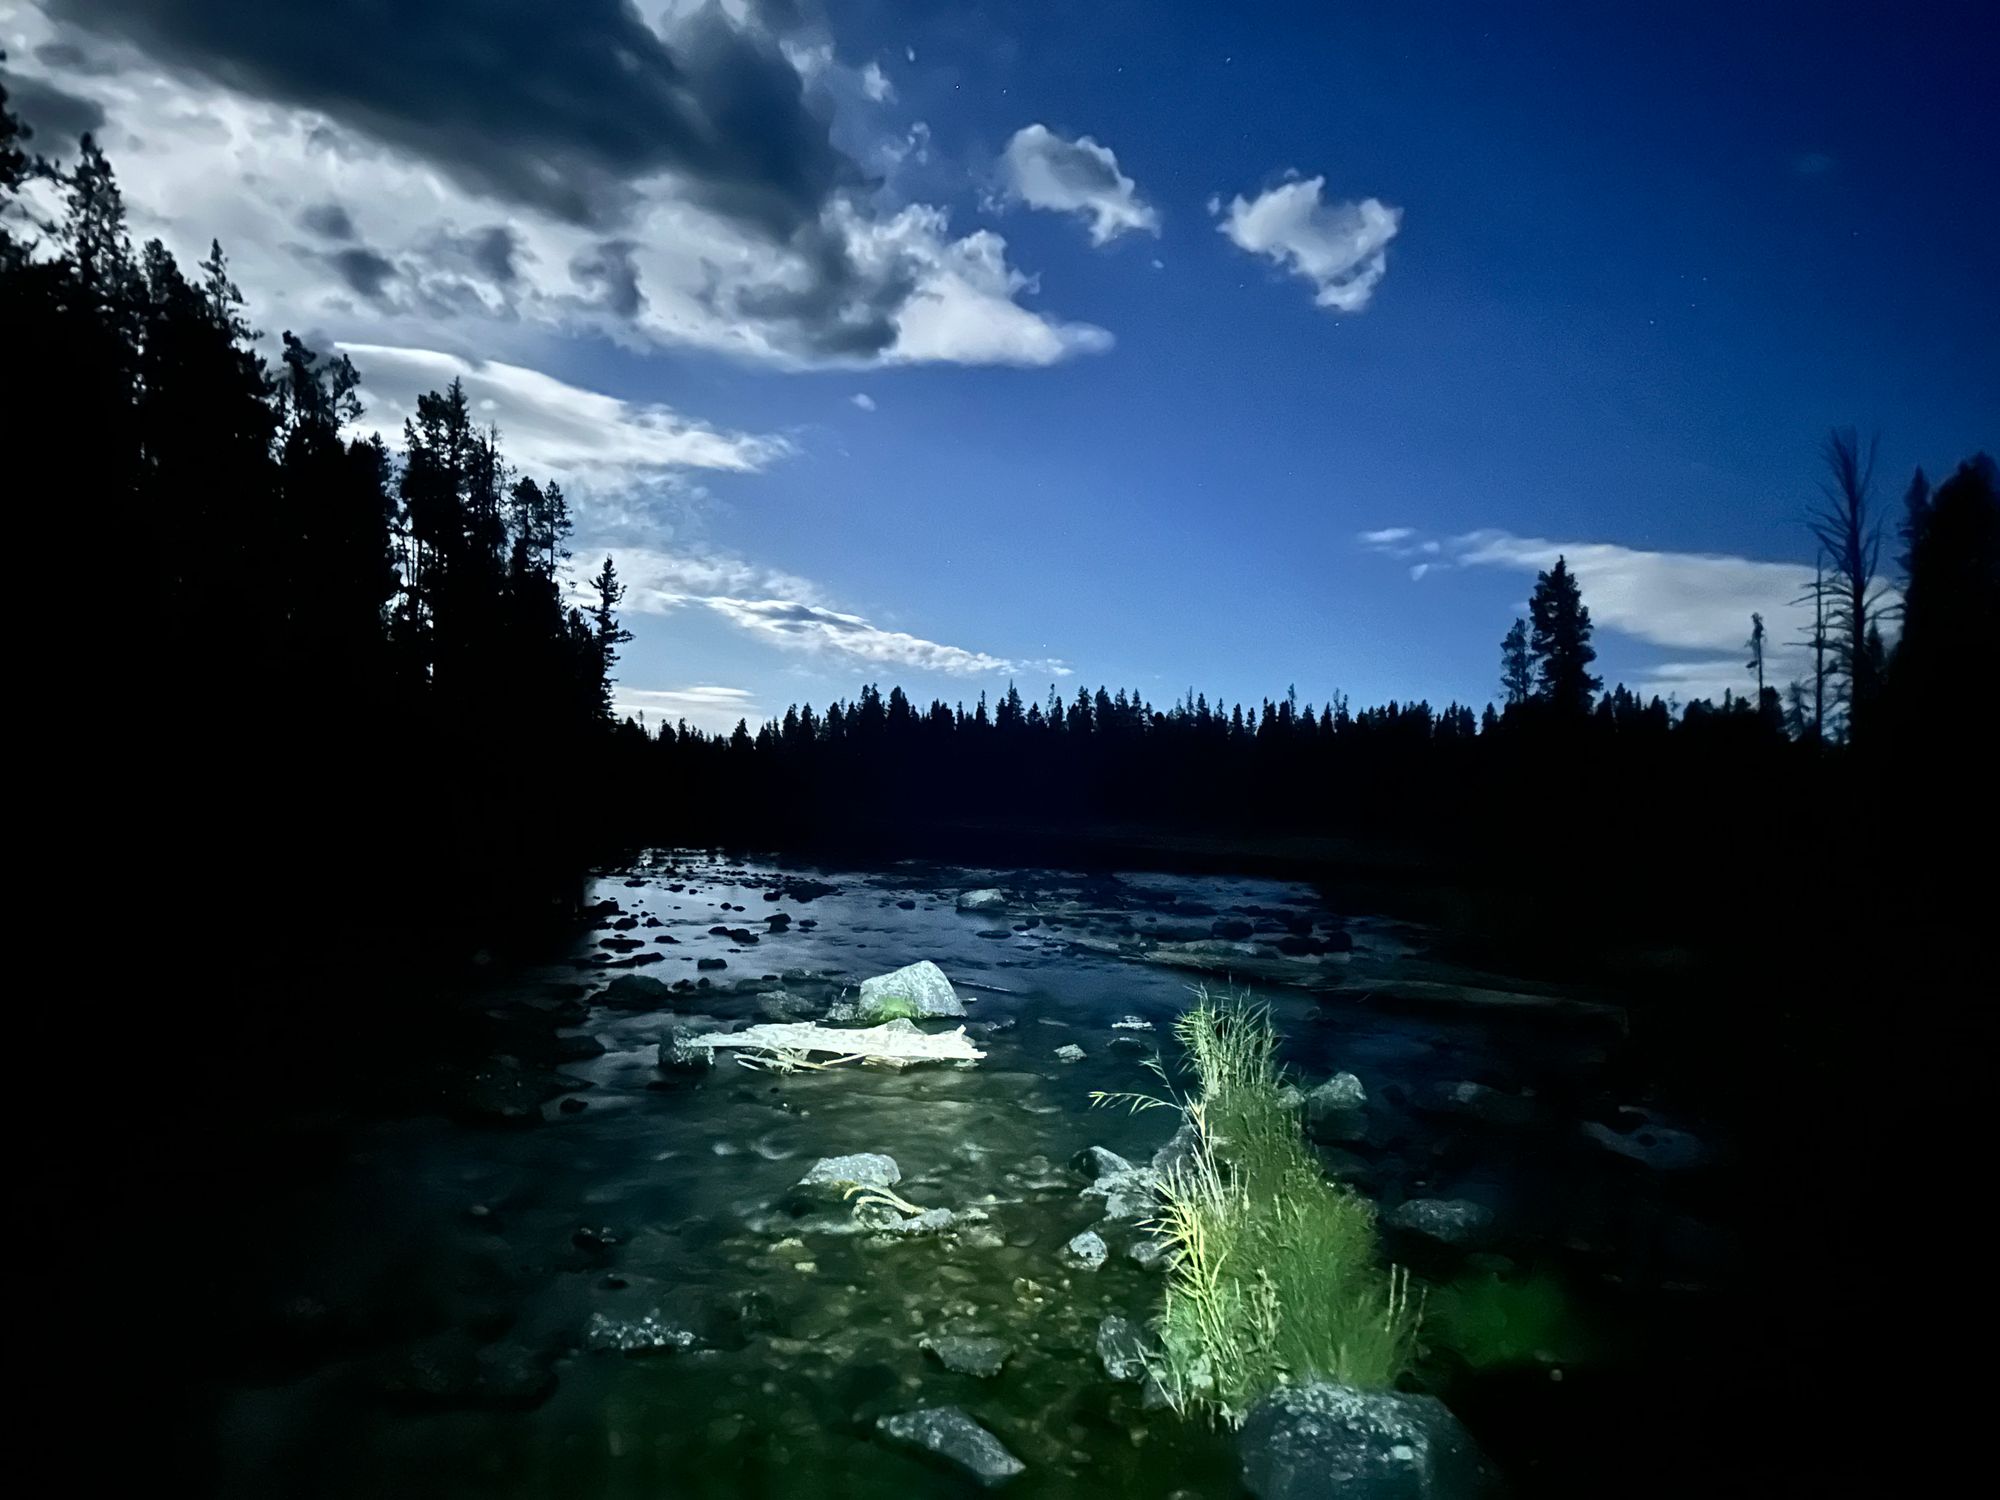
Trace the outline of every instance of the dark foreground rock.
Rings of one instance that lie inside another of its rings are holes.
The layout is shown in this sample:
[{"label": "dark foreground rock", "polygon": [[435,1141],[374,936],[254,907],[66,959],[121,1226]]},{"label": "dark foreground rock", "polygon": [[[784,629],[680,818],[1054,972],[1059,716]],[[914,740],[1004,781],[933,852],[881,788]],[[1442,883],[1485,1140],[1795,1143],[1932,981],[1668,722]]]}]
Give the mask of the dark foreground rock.
[{"label": "dark foreground rock", "polygon": [[881,1417],[877,1429],[892,1443],[919,1451],[956,1468],[990,1488],[1023,1473],[1025,1466],[989,1432],[956,1406],[923,1409]]},{"label": "dark foreground rock", "polygon": [[1501,1494],[1497,1477],[1458,1420],[1434,1397],[1393,1392],[1368,1392],[1324,1383],[1280,1389],[1251,1409],[1238,1441],[1244,1484],[1259,1500],[1467,1500]]}]

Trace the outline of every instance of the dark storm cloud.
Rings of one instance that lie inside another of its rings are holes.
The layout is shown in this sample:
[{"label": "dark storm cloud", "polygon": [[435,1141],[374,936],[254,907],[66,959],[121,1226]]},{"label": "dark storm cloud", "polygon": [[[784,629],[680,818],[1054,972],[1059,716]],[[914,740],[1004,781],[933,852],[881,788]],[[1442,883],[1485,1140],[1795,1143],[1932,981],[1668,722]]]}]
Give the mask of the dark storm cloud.
[{"label": "dark storm cloud", "polygon": [[622,0],[435,0],[402,6],[383,0],[323,0],[306,7],[259,0],[53,0],[51,9],[80,25],[125,36],[161,60],[189,68],[232,88],[323,112],[429,159],[472,188],[535,206],[576,223],[615,223],[639,179],[671,172],[705,205],[781,243],[817,220],[829,197],[854,169],[831,144],[826,123],[808,108],[801,79],[764,26],[737,27],[712,6],[691,19],[666,43]]},{"label": "dark storm cloud", "polygon": [[346,209],[338,203],[329,202],[308,207],[300,214],[300,223],[304,228],[324,238],[334,240],[350,240],[356,237],[355,227]]},{"label": "dark storm cloud", "polygon": [[372,300],[380,300],[387,283],[398,275],[395,265],[383,255],[365,247],[355,247],[334,252],[326,257],[326,261],[355,292]]},{"label": "dark storm cloud", "polygon": [[81,134],[101,130],[105,122],[104,109],[96,102],[71,93],[46,80],[0,71],[0,83],[5,85],[11,108],[35,131],[38,144],[48,149],[61,150],[75,146]]},{"label": "dark storm cloud", "polygon": [[818,357],[853,358],[877,354],[895,340],[897,313],[916,288],[915,270],[899,257],[869,276],[859,272],[843,239],[814,227],[801,234],[796,244],[809,274],[803,284],[750,287],[736,290],[726,301],[713,292],[705,299],[719,311],[784,327],[790,341]]},{"label": "dark storm cloud", "polygon": [[494,225],[478,231],[467,240],[465,248],[474,265],[498,285],[507,286],[515,282],[519,274],[516,258],[520,250],[519,239],[511,229],[503,225]]},{"label": "dark storm cloud", "polygon": [[598,290],[605,308],[626,320],[634,319],[645,305],[633,257],[634,245],[628,240],[602,242],[591,253],[577,257],[571,264],[571,274],[579,281]]}]

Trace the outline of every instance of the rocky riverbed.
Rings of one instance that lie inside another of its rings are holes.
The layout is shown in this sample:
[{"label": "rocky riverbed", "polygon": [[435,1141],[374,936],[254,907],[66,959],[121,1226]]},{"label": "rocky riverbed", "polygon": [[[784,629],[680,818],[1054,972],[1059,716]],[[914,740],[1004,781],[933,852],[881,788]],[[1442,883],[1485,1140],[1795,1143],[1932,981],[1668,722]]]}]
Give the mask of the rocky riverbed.
[{"label": "rocky riverbed", "polygon": [[[399,1088],[392,1117],[332,1129],[269,1198],[235,1292],[241,1348],[220,1403],[224,1494],[906,1495],[996,1484],[1012,1494],[1233,1495],[1282,1467],[1148,1400],[1142,1354],[1163,1266],[1144,1228],[1150,1167],[1173,1117],[1091,1109],[1092,1090],[1158,1090],[1146,1060],[1175,1053],[1168,1030],[1196,981],[1245,984],[1270,1005],[1327,1168],[1378,1201],[1390,1252],[1431,1290],[1424,1383],[1466,1418],[1475,1440],[1530,1487],[1546,1442],[1604,1441],[1613,1488],[1621,1402],[1644,1403],[1663,1331],[1698,1327],[1737,1269],[1719,1204],[1732,1167],[1727,1145],[1620,1069],[1627,1019],[1616,1001],[1442,964],[1420,928],[1328,907],[1312,888],[1265,880],[907,866],[842,872],[663,850],[595,882],[588,932],[562,960],[475,997],[489,1050]],[[961,1027],[973,1059],[886,1067],[686,1046],[689,1037],[879,1019],[865,980],[922,960],[936,966],[887,1026],[932,1035]]]}]

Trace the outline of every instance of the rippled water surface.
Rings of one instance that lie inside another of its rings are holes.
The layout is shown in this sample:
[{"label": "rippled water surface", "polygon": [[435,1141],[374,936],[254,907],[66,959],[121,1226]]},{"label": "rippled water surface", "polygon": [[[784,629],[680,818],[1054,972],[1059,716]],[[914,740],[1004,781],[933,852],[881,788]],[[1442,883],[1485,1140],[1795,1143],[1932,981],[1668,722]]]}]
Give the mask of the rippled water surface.
[{"label": "rippled water surface", "polygon": [[[1515,1418],[1562,1425],[1561,1380],[1582,1381],[1640,1324],[1701,1304],[1732,1255],[1703,1202],[1716,1145],[1648,1113],[1609,1084],[1621,1032],[1617,1009],[1437,964],[1420,929],[1325,906],[1313,888],[1265,880],[904,866],[869,872],[811,869],[664,851],[595,883],[601,922],[565,961],[498,986],[479,1003],[498,1025],[548,1044],[535,1072],[559,1074],[535,1124],[484,1124],[462,1108],[349,1128],[273,1197],[243,1290],[262,1318],[262,1354],[224,1399],[224,1489],[233,1495],[897,1495],[959,1492],[967,1481],[880,1441],[876,1418],[919,1406],[961,1405],[1028,1465],[1010,1494],[1238,1494],[1230,1437],[1142,1405],[1138,1388],[1106,1379],[1093,1340],[1107,1312],[1143,1318],[1158,1305],[1160,1275],[1129,1260],[1130,1227],[1105,1228],[1111,1258],[1096,1272],[1067,1267],[1061,1247],[1100,1216],[1070,1160],[1092,1143],[1143,1159],[1170,1133],[1170,1117],[1091,1109],[1090,1091],[1158,1088],[1145,1066],[1206,966],[1239,974],[1270,1004],[1303,1084],[1350,1069],[1370,1092],[1367,1135],[1328,1149],[1327,1163],[1390,1210],[1410,1198],[1471,1199],[1497,1214],[1490,1242],[1452,1247],[1392,1234],[1390,1250],[1440,1288],[1439,1350],[1425,1372],[1506,1457]],[[935,960],[958,985],[985,1060],[975,1067],[662,1074],[656,1044],[666,1022],[709,1015],[719,1024],[818,1015],[846,984],[918,959]],[[959,1212],[953,1231],[914,1239],[857,1233],[844,1204],[807,1202],[793,1187],[817,1157],[863,1151],[893,1156],[906,1200]],[[921,1339],[951,1332],[999,1337],[1014,1351],[996,1379],[951,1374],[923,1352]],[[602,984],[625,972],[688,985],[664,1009],[632,1013],[589,1003]],[[591,1328],[629,1327],[650,1317],[692,1346],[638,1358],[588,1349]],[[1007,893],[1004,912],[960,913],[958,894],[991,885]]]}]

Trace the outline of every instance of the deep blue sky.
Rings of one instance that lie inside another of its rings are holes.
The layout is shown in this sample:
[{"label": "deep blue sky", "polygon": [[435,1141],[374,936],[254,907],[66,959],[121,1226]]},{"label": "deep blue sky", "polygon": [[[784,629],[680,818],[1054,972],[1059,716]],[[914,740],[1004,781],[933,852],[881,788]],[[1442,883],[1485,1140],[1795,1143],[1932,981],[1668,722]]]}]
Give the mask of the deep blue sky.
[{"label": "deep blue sky", "polygon": [[[573,327],[512,334],[502,351],[445,333],[433,345],[500,354],[581,387],[671,407],[724,429],[785,436],[793,453],[753,474],[703,476],[709,502],[676,508],[671,542],[811,580],[824,602],[888,628],[1018,662],[1058,657],[1084,682],[1255,699],[1295,683],[1304,698],[1492,697],[1499,639],[1532,582],[1533,539],[1618,549],[1630,571],[1596,580],[1606,677],[1668,684],[1734,674],[1744,574],[1717,564],[1713,623],[1652,640],[1632,615],[1651,588],[1702,596],[1708,573],[1652,554],[1699,554],[1811,566],[1800,517],[1814,495],[1817,444],[1834,422],[1880,430],[1884,504],[1893,506],[1913,465],[1939,469],[2000,440],[1999,150],[1990,94],[2000,17],[1995,5],[1006,4],[933,6],[884,1],[831,6],[824,32],[844,68],[879,65],[894,96],[834,117],[834,139],[857,155],[923,121],[930,148],[882,181],[876,212],[919,201],[950,209],[953,234],[990,227],[1034,285],[1022,305],[1110,331],[1114,345],[1038,368],[943,363],[802,369]],[[868,678],[965,700],[1005,686],[1005,672],[955,676],[792,649],[702,608],[636,616],[625,681],[633,689],[736,688],[745,708],[851,693]],[[1327,200],[1378,199],[1403,213],[1371,302],[1351,314],[1315,308],[1311,285],[1230,243],[1210,205],[1279,185],[1287,172],[1324,177]],[[1159,224],[1095,247],[1078,217],[1004,202],[997,160],[1016,131],[1036,123],[1108,146]],[[1502,532],[1501,561],[1470,561],[1452,537]],[[1411,531],[1403,554],[1359,540],[1386,527]],[[1781,611],[1790,577],[1769,576],[1757,596]],[[1050,677],[1027,669],[1022,688],[1040,697]]]}]

